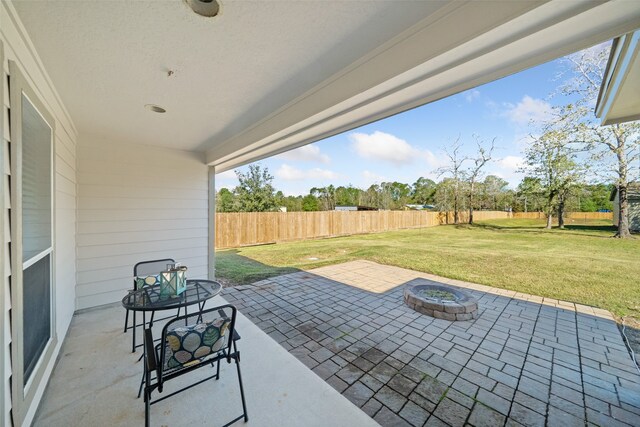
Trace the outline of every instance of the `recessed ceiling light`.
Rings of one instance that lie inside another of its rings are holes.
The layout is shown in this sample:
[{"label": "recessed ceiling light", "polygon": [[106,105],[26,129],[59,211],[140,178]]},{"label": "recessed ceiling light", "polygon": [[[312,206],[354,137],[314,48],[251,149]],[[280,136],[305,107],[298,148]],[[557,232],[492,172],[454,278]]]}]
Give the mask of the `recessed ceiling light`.
[{"label": "recessed ceiling light", "polygon": [[147,109],[150,111],[158,113],[165,113],[166,111],[165,109],[157,105],[151,104],[146,104],[145,107]]},{"label": "recessed ceiling light", "polygon": [[217,0],[183,0],[196,14],[206,17],[213,17],[219,14],[220,9],[220,5]]}]

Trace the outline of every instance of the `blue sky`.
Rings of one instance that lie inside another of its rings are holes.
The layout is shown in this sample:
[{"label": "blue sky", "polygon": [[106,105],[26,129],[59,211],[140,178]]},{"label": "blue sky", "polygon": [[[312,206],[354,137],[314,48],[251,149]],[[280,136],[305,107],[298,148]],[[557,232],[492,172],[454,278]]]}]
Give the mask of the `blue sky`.
[{"label": "blue sky", "polygon": [[[372,184],[387,181],[397,181],[411,184],[422,176],[439,181],[437,169],[445,163],[443,147],[451,145],[459,135],[465,154],[472,155],[476,148],[473,134],[486,141],[496,138],[495,160],[487,166],[486,173],[501,176],[514,188],[523,177],[517,171],[521,163],[523,147],[527,144],[527,136],[533,132],[529,124],[530,120],[543,118],[554,101],[549,96],[561,82],[557,77],[566,65],[558,59],[476,88],[400,114],[259,162],[275,176],[274,187],[288,195],[306,195],[312,187],[351,185],[365,189]],[[233,188],[237,183],[234,171],[228,171],[216,176],[216,187]],[[238,169],[244,171],[246,166]]]}]

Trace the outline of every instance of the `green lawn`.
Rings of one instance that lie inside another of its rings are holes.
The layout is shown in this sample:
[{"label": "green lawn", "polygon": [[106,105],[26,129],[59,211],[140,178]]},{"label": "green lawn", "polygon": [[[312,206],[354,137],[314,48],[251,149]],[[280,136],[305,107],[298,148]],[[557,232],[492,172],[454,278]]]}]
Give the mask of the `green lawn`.
[{"label": "green lawn", "polygon": [[248,283],[276,275],[359,259],[363,259],[462,280],[605,308],[620,316],[630,315],[640,320],[640,239],[623,240],[611,238],[614,230],[603,222],[599,225],[571,226],[565,230],[544,230],[542,220],[490,220],[473,225],[445,226],[327,239],[240,248],[217,252],[216,273],[224,279],[240,284]]}]

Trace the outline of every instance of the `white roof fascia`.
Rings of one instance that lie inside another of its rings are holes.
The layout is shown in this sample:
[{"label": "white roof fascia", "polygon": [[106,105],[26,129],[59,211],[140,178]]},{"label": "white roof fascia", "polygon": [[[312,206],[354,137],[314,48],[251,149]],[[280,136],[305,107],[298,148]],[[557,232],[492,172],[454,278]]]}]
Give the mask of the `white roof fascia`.
[{"label": "white roof fascia", "polygon": [[[552,1],[527,12],[448,51],[361,93],[278,130],[271,122],[287,115],[287,110],[302,106],[306,100],[300,99],[248,130],[227,141],[221,142],[207,152],[207,163],[215,165],[217,173],[287,151],[460,92],[611,39],[640,27],[640,10],[634,2],[616,1],[602,3],[562,2]],[[416,38],[425,37],[422,43],[428,43],[430,33],[417,31],[413,28],[411,43],[416,43]],[[379,54],[398,54],[393,49],[402,49],[404,44],[400,41]],[[342,76],[327,84],[339,83]],[[366,63],[358,65],[366,67]]]},{"label": "white roof fascia", "polygon": [[617,100],[630,73],[639,72],[630,65],[634,63],[640,49],[640,30],[624,35],[615,40],[605,72],[595,112],[596,117],[600,118],[602,126],[640,119],[640,111],[636,114],[629,117],[611,117]]}]

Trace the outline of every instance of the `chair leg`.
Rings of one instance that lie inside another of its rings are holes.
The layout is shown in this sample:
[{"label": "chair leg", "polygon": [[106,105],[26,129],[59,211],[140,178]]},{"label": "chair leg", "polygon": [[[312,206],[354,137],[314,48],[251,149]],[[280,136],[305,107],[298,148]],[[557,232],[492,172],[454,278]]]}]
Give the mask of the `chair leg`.
[{"label": "chair leg", "polygon": [[[138,398],[140,398],[141,394],[142,394],[143,388],[146,382],[146,368],[143,372],[142,377],[140,382],[139,391],[137,397]],[[145,392],[146,394],[146,391]]]},{"label": "chair leg", "polygon": [[129,310],[126,310],[125,322],[124,327],[124,331],[122,332],[126,333],[127,332],[128,322],[129,314]]},{"label": "chair leg", "polygon": [[137,320],[136,317],[136,313],[137,312],[133,311],[132,316],[133,321],[132,330],[132,353],[135,353],[136,347],[136,324]]},{"label": "chair leg", "polygon": [[216,380],[219,380],[220,374],[220,360],[219,358],[217,362],[216,375]]},{"label": "chair leg", "polygon": [[197,322],[201,322],[202,320],[202,312],[206,303],[206,301],[203,301],[203,302],[199,304],[199,314]]},{"label": "chair leg", "polygon": [[146,388],[145,390],[145,394],[144,398],[145,404],[145,427],[150,427],[150,403],[151,397],[149,392]]},{"label": "chair leg", "polygon": [[[236,364],[236,365],[239,383],[242,402],[243,409],[244,421],[247,422],[249,418],[248,419],[248,415],[246,407],[246,403],[244,394],[243,385],[241,377],[241,373],[238,359],[235,360]],[[236,354],[239,356],[239,353]]]}]

